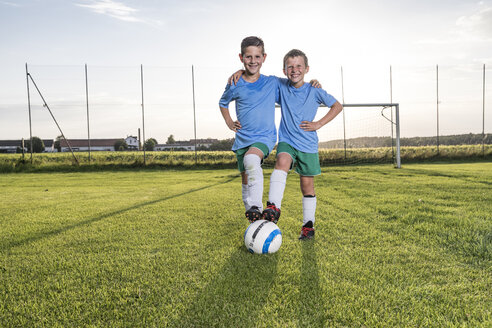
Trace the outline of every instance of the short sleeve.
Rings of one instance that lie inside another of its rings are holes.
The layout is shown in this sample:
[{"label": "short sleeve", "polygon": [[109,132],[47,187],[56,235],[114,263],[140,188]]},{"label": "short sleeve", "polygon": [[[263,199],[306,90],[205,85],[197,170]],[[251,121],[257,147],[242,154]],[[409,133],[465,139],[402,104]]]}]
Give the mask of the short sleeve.
[{"label": "short sleeve", "polygon": [[321,89],[315,89],[318,91],[317,94],[317,100],[319,104],[323,104],[327,106],[328,107],[332,107],[337,101],[332,95],[328,94],[325,90]]},{"label": "short sleeve", "polygon": [[223,108],[229,108],[229,103],[234,100],[234,88],[229,84],[227,84],[225,88],[224,92],[219,102],[219,106]]},{"label": "short sleeve", "polygon": [[273,79],[275,87],[275,102],[279,104],[280,102],[280,78],[276,77],[278,76],[269,76]]}]

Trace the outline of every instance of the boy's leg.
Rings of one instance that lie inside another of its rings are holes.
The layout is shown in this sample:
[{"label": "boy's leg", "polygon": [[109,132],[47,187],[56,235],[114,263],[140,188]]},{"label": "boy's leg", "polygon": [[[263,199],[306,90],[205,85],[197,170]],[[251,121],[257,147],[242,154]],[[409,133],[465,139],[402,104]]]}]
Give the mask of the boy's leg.
[{"label": "boy's leg", "polygon": [[247,185],[247,190],[248,194],[247,203],[250,208],[246,212],[246,216],[251,222],[261,218],[261,214],[263,207],[262,203],[263,187],[263,172],[261,167],[261,163],[264,156],[263,151],[255,147],[251,147],[246,153],[244,157],[244,166]]},{"label": "boy's leg", "polygon": [[293,161],[291,156],[287,152],[278,154],[274,170],[272,173],[270,181],[269,198],[269,202],[275,204],[277,208],[281,208],[281,204],[285,188],[287,176],[290,169]]},{"label": "boy's leg", "polygon": [[314,228],[316,207],[317,203],[315,194],[314,183],[314,176],[319,175],[321,172],[318,153],[299,153],[297,160],[298,166],[297,164],[296,170],[300,175],[300,185],[303,196],[302,202],[303,208],[303,225],[299,239],[304,240],[313,238],[315,233]]},{"label": "boy's leg", "polygon": [[248,149],[246,148],[242,148],[244,149],[240,149],[235,152],[237,160],[238,170],[240,171],[242,180],[242,199],[245,207],[245,211],[248,211],[251,207],[248,200],[249,194],[249,189],[247,184],[248,182],[247,176],[244,167],[244,156],[246,153]]},{"label": "boy's leg", "polygon": [[301,190],[303,195],[302,203],[303,207],[303,225],[301,230],[301,234],[299,238],[301,240],[313,238],[315,233],[314,229],[316,206],[316,199],[314,187],[314,176],[301,176],[300,179]]},{"label": "boy's leg", "polygon": [[251,206],[249,205],[248,200],[249,194],[249,190],[247,182],[247,176],[245,172],[243,172],[245,171],[241,172],[242,184],[242,199],[245,207],[245,211],[249,210]]},{"label": "boy's leg", "polygon": [[263,219],[271,221],[277,223],[280,217],[281,210],[280,210],[285,188],[288,172],[292,166],[293,160],[290,154],[285,152],[281,152],[283,153],[278,153],[276,162],[274,170],[271,175],[270,181],[269,196],[267,204],[267,208],[262,212]]},{"label": "boy's leg", "polygon": [[292,167],[295,160],[295,156],[296,152],[294,148],[287,143],[283,142],[280,142],[277,147],[277,155],[275,167],[270,179],[269,198],[267,203],[267,207],[263,212],[263,219],[265,219],[277,223],[280,217],[281,211],[280,210],[285,188],[287,176],[289,171]]},{"label": "boy's leg", "polygon": [[303,208],[303,225],[307,224],[310,220],[314,226],[315,219],[316,203],[316,199],[314,187],[314,177],[310,176],[301,176],[300,179],[301,189],[303,196],[303,202],[302,200]]}]

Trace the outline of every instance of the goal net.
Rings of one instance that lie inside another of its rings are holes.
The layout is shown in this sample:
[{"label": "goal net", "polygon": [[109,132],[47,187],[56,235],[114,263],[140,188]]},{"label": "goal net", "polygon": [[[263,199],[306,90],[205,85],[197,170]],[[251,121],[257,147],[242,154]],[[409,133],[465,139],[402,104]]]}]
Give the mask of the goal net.
[{"label": "goal net", "polygon": [[[392,163],[399,169],[401,165],[400,153],[399,103],[371,103],[369,104],[344,104],[344,109],[335,119],[318,131],[320,161],[322,165],[328,165],[376,163]],[[320,109],[316,120],[322,117],[327,112]]]}]

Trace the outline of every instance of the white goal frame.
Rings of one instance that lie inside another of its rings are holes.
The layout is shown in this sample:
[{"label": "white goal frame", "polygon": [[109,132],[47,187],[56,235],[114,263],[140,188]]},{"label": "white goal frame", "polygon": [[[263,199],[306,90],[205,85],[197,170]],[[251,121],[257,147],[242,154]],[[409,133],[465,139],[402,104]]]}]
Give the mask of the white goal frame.
[{"label": "white goal frame", "polygon": [[[401,168],[400,144],[400,131],[399,108],[399,103],[366,103],[348,104],[346,103],[341,105],[344,107],[376,107],[389,108],[387,107],[395,108],[395,122],[393,122],[393,118],[390,119],[390,123],[395,125],[396,134],[395,138],[396,144],[396,152],[395,156],[396,164],[396,168]],[[320,105],[320,107],[328,107],[324,105]],[[278,104],[277,107],[281,107]]]},{"label": "white goal frame", "polygon": [[[396,148],[395,160],[396,168],[401,169],[400,142],[400,130],[399,107],[399,103],[362,103],[350,104],[344,103],[346,104],[342,104],[343,108],[348,107],[382,107],[383,109],[388,107],[395,108],[395,122],[393,122],[393,117],[389,120],[392,125],[395,125],[396,134],[395,138]],[[323,104],[319,107],[328,107]],[[276,105],[276,107],[280,107],[280,105]],[[344,108],[342,111],[343,112]]]},{"label": "white goal frame", "polygon": [[382,107],[383,109],[388,107],[395,108],[395,122],[393,122],[393,118],[391,118],[390,123],[395,125],[396,134],[395,138],[396,144],[396,168],[401,168],[400,144],[400,131],[399,108],[399,103],[370,103],[362,104],[342,104],[343,107]]}]

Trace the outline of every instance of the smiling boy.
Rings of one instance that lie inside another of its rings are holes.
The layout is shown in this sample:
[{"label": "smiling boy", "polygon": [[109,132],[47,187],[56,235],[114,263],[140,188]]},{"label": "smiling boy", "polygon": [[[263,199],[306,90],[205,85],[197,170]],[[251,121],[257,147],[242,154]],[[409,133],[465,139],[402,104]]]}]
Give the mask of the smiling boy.
[{"label": "smiling boy", "polygon": [[[246,37],[241,44],[241,53],[239,57],[244,66],[245,72],[236,85],[227,84],[219,103],[222,115],[229,129],[235,132],[235,140],[232,149],[236,154],[238,165],[242,178],[242,198],[246,210],[245,215],[250,222],[262,218],[263,174],[261,166],[262,161],[272,151],[277,139],[275,123],[275,105],[278,95],[278,79],[260,74],[261,67],[266,58],[263,41],[257,37]],[[228,106],[231,101],[235,101],[237,121],[233,121],[230,115]]]},{"label": "smiling boy", "polygon": [[[288,172],[296,163],[296,171],[300,176],[300,185],[303,196],[302,200],[303,214],[303,224],[299,240],[310,239],[314,237],[314,228],[316,205],[317,201],[314,186],[314,176],[321,174],[318,152],[318,137],[316,131],[335,118],[341,111],[343,107],[335,98],[322,89],[314,88],[309,84],[304,82],[304,76],[309,70],[307,56],[300,50],[294,49],[285,54],[283,71],[288,79],[279,79],[279,86],[281,110],[282,116],[279,129],[279,143],[277,147],[277,155],[275,167],[270,180],[269,198],[267,206],[262,215],[264,219],[274,221],[278,220]],[[318,108],[322,103],[331,109],[318,121],[314,121]]]}]

